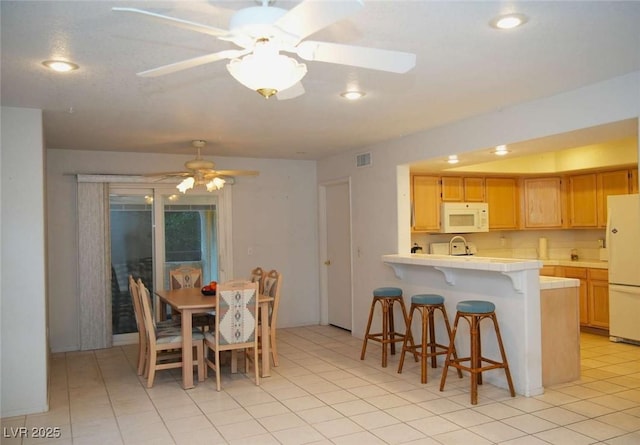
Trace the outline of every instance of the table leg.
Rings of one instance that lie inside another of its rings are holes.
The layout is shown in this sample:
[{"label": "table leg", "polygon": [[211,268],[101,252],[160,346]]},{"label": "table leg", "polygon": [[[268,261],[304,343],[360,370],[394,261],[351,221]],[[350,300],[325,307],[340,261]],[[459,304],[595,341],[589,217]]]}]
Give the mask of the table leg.
[{"label": "table leg", "polygon": [[181,322],[182,324],[182,337],[183,341],[182,356],[182,364],[183,386],[184,389],[189,389],[194,387],[193,378],[193,357],[192,334],[192,318],[193,312],[185,308],[182,312]]},{"label": "table leg", "polygon": [[270,376],[270,338],[269,315],[269,301],[260,303],[261,316],[262,324],[261,322],[262,360],[262,371],[261,376],[266,377]]}]

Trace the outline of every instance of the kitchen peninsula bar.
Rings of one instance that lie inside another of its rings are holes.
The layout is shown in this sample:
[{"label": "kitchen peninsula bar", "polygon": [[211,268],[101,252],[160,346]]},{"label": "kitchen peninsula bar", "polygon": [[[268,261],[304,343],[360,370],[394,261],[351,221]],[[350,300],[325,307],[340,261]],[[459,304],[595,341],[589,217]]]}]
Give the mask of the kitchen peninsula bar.
[{"label": "kitchen peninsula bar", "polygon": [[[384,283],[403,287],[405,298],[417,293],[436,293],[444,296],[447,311],[453,319],[458,301],[465,300],[487,300],[495,304],[501,332],[516,392],[527,397],[543,394],[543,361],[541,307],[541,283],[539,273],[542,263],[537,260],[418,254],[382,255],[382,261],[393,268],[396,276],[402,283]],[[499,357],[497,341],[490,323],[481,326],[483,355],[490,357]],[[468,327],[463,323],[458,326],[461,331],[456,344],[459,355],[469,355],[468,335]],[[503,373],[494,370],[483,373],[485,381],[502,388],[508,388]],[[577,280],[556,281],[555,286],[575,287]],[[574,302],[577,309],[577,287]],[[575,330],[579,336],[579,327],[576,323]]]}]

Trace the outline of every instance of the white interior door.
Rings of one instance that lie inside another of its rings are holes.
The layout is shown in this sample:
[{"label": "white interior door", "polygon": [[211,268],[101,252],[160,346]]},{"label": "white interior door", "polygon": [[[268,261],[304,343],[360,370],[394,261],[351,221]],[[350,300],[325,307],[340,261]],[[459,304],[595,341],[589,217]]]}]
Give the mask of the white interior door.
[{"label": "white interior door", "polygon": [[327,257],[324,264],[327,269],[328,317],[329,324],[351,331],[352,325],[352,294],[351,271],[351,223],[350,200],[350,190],[348,182],[326,185],[326,219]]}]

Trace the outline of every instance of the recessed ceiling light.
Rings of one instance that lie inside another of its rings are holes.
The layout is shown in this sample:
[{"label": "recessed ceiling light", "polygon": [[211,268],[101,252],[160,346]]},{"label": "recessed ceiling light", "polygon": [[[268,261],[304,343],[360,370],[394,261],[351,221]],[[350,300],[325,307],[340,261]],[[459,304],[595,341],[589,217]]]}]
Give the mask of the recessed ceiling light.
[{"label": "recessed ceiling light", "polygon": [[447,162],[450,164],[455,164],[459,162],[457,155],[449,155],[448,158]]},{"label": "recessed ceiling light", "polygon": [[508,14],[499,16],[495,18],[490,21],[490,26],[499,29],[503,30],[515,28],[524,24],[528,21],[528,17],[522,14],[513,13],[515,14]]},{"label": "recessed ceiling light", "polygon": [[57,72],[67,72],[75,70],[80,67],[76,64],[61,60],[48,60],[41,62],[44,66]]},{"label": "recessed ceiling light", "polygon": [[499,156],[502,156],[508,154],[509,152],[506,145],[498,145],[493,153]]},{"label": "recessed ceiling light", "polygon": [[347,91],[340,94],[343,97],[349,100],[357,100],[365,96],[366,93],[365,93],[361,91],[357,91],[353,90],[355,91]]}]

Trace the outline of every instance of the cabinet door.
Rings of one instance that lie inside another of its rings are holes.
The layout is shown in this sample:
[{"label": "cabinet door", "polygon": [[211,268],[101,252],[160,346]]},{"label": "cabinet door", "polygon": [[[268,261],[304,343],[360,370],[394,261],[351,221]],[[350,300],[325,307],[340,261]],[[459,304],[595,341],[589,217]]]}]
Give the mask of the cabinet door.
[{"label": "cabinet door", "polygon": [[463,182],[463,178],[459,177],[441,177],[442,185],[442,202],[459,202],[463,201],[464,197]]},{"label": "cabinet door", "polygon": [[440,227],[440,190],[439,177],[416,175],[412,179],[412,205],[413,215],[412,222],[414,231],[438,231]]},{"label": "cabinet door", "polygon": [[590,316],[589,312],[588,295],[587,270],[586,268],[569,267],[564,267],[564,276],[567,278],[575,278],[580,280],[579,295],[580,321],[580,325],[589,325]]},{"label": "cabinet door", "polygon": [[606,227],[607,217],[607,196],[614,195],[628,194],[630,190],[629,170],[623,170],[598,173],[597,178],[598,215],[598,227]]},{"label": "cabinet door", "polygon": [[639,189],[638,168],[635,168],[630,170],[630,193],[633,194],[637,194],[639,193]]},{"label": "cabinet door", "polygon": [[598,227],[597,197],[596,188],[597,184],[596,173],[592,174],[575,175],[569,177],[568,191],[569,195],[569,227]]},{"label": "cabinet door", "polygon": [[540,277],[541,276],[556,276],[556,267],[554,266],[542,266],[542,267],[539,272]]},{"label": "cabinet door", "polygon": [[514,229],[518,228],[518,197],[517,180],[514,178],[485,178],[486,195],[489,211],[489,229]]},{"label": "cabinet door", "polygon": [[588,271],[588,287],[589,310],[589,325],[596,327],[609,329],[609,302],[608,271],[605,269],[600,269],[590,268]]},{"label": "cabinet door", "polygon": [[608,281],[590,280],[588,293],[589,303],[589,325],[602,328],[609,329],[609,296]]},{"label": "cabinet door", "polygon": [[549,228],[562,227],[561,192],[561,179],[558,177],[549,177],[547,178],[530,178],[524,179],[524,194],[525,204],[524,213],[525,227],[530,228]]},{"label": "cabinet door", "polygon": [[484,178],[476,178],[471,177],[463,179],[464,187],[464,202],[485,202],[485,195]]}]

